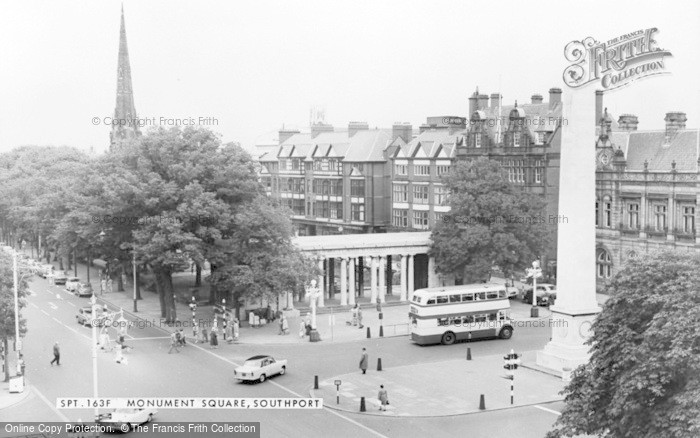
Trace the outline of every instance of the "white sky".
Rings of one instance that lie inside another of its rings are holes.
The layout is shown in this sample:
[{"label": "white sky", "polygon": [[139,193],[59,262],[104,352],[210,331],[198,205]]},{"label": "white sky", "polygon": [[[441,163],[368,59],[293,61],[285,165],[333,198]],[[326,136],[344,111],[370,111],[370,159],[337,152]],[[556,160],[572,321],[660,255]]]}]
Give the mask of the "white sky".
[{"label": "white sky", "polygon": [[[562,51],[568,42],[590,36],[602,41],[643,28],[658,27],[657,43],[674,54],[666,63],[671,75],[646,79],[606,96],[605,104],[612,114],[631,113],[639,115],[640,129],[662,129],[666,111],[679,110],[687,112],[689,127],[699,127],[700,97],[698,48],[700,41],[700,2],[622,1],[498,1],[478,2],[456,1],[124,1],[136,109],[140,117],[192,118],[216,116],[219,125],[211,127],[227,141],[240,141],[247,147],[272,140],[281,126],[303,128],[308,126],[310,106],[326,108],[326,122],[345,127],[348,121],[366,121],[372,126],[388,127],[397,120],[419,125],[430,115],[467,115],[468,97],[478,85],[482,93],[502,92],[505,104],[528,101],[535,92],[546,96],[550,87],[566,88],[561,76],[567,64]],[[108,147],[110,126],[92,124],[91,119],[114,114],[120,13],[119,1],[3,1],[0,25],[0,152],[23,144],[64,145],[100,150]]]}]

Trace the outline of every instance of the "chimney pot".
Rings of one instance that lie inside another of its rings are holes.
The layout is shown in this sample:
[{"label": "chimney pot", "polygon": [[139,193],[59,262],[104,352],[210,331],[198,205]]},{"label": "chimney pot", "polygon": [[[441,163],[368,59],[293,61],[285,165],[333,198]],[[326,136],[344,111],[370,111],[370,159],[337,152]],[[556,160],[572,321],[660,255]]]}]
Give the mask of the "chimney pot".
[{"label": "chimney pot", "polygon": [[559,88],[551,88],[549,91],[549,108],[550,110],[554,108],[555,106],[561,102],[561,98],[562,90]]},{"label": "chimney pot", "polygon": [[686,124],[687,118],[685,112],[675,111],[677,112],[668,112],[664,120],[666,121],[666,134],[667,140],[670,140],[677,132],[686,128]]},{"label": "chimney pot", "polygon": [[538,94],[533,94],[531,97],[531,103],[534,104],[540,104],[543,102],[543,98],[542,95]]}]

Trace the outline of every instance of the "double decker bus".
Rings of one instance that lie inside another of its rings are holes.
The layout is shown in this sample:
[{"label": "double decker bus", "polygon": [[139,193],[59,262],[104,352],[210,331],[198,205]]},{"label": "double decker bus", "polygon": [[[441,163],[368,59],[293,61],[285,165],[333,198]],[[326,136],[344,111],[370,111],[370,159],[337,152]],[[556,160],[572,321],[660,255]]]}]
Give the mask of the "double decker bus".
[{"label": "double decker bus", "polygon": [[420,345],[441,343],[448,346],[458,340],[463,340],[494,337],[509,339],[513,333],[513,325],[510,316],[510,304],[505,285],[491,284],[487,283],[422,289],[415,291],[411,297],[409,315],[410,337],[412,341]]}]

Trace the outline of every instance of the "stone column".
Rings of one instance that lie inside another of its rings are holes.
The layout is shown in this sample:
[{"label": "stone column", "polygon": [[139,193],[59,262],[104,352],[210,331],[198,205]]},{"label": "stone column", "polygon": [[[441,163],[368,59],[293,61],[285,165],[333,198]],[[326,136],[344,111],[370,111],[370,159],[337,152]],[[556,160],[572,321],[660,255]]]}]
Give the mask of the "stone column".
[{"label": "stone column", "polygon": [[378,290],[378,302],[385,303],[386,289],[386,257],[379,257],[378,260],[379,279]]},{"label": "stone column", "polygon": [[428,261],[428,287],[434,287],[438,286],[438,281],[437,275],[435,271],[435,260],[433,256],[429,256]]},{"label": "stone column", "polygon": [[347,299],[347,258],[341,258],[340,263],[340,305],[343,306],[347,305],[348,300]]},{"label": "stone column", "polygon": [[408,255],[408,276],[407,287],[408,285],[407,291],[408,295],[411,295],[414,290],[414,255]]},{"label": "stone column", "polygon": [[666,227],[668,231],[666,239],[669,241],[674,241],[675,239],[673,232],[675,225],[675,210],[674,199],[673,194],[669,194],[667,210]]},{"label": "stone column", "polygon": [[401,260],[400,283],[400,301],[407,301],[407,261],[408,255],[401,255]]},{"label": "stone column", "polygon": [[356,269],[355,258],[349,258],[349,277],[348,284],[349,282],[348,305],[355,305],[356,283],[355,273]]},{"label": "stone column", "polygon": [[320,291],[320,295],[318,301],[318,307],[324,307],[325,283],[324,285],[325,275],[325,269],[324,258],[320,258],[318,264],[319,267],[322,272],[319,276],[318,283],[318,288]]},{"label": "stone column", "polygon": [[376,261],[377,263],[376,257],[368,256],[365,258],[368,260],[371,274],[370,278],[371,282],[371,296],[370,303],[376,303],[377,299],[377,270]]},{"label": "stone column", "polygon": [[537,355],[537,365],[559,371],[565,368],[573,369],[589,360],[589,347],[584,345],[590,334],[590,326],[600,309],[596,301],[595,252],[595,216],[593,203],[579,201],[595,199],[595,166],[593,157],[595,126],[594,92],[588,89],[578,90],[568,89],[564,95],[562,118],[568,122],[562,125],[562,134],[559,194],[559,212],[569,218],[569,223],[558,226],[557,265],[557,301],[551,308],[552,340]]}]

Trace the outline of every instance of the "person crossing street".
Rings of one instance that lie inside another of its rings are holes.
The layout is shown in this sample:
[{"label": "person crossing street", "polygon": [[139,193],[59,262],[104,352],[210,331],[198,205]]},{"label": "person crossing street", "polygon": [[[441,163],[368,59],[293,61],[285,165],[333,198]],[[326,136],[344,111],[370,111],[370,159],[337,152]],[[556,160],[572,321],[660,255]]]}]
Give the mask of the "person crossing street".
[{"label": "person crossing street", "polygon": [[176,332],[172,332],[170,338],[170,348],[168,352],[168,354],[172,354],[173,348],[178,354],[180,351],[178,347],[178,342],[176,334]]},{"label": "person crossing street", "polygon": [[54,362],[58,365],[60,366],[60,354],[59,343],[56,341],[53,347],[53,353],[54,357],[52,361],[50,363],[52,367]]}]

